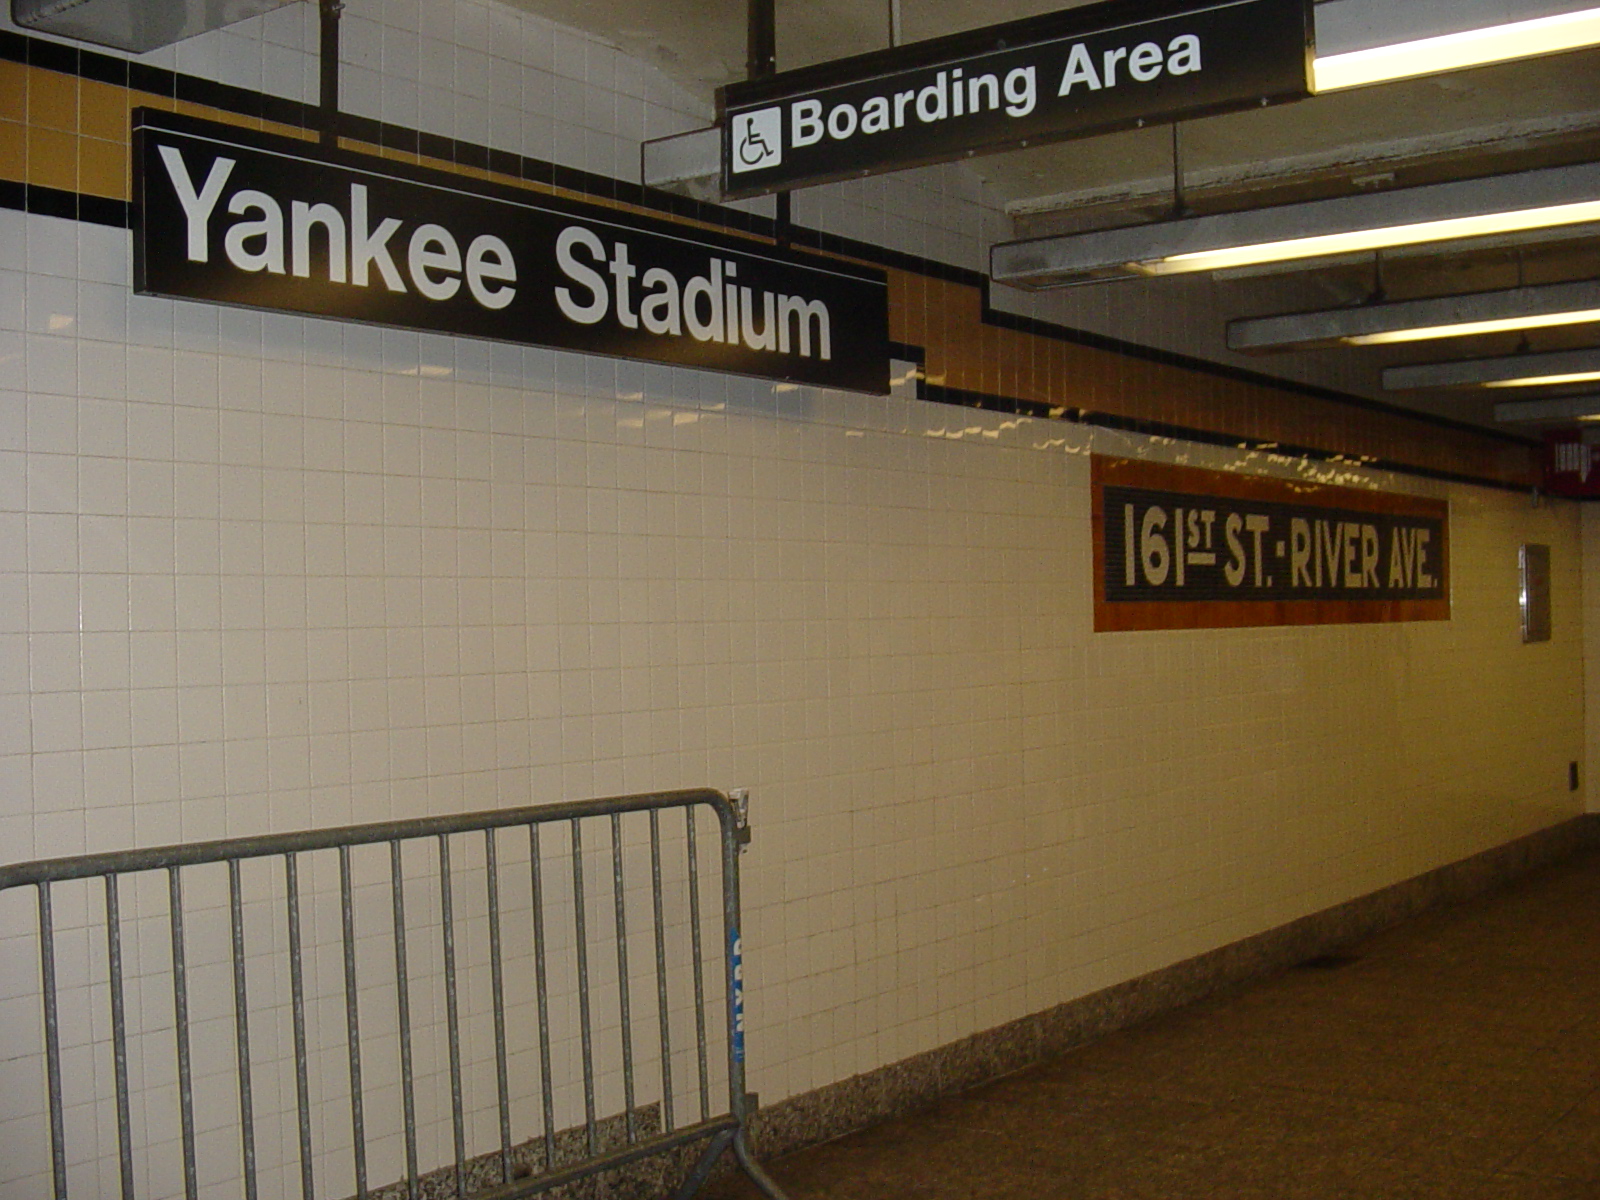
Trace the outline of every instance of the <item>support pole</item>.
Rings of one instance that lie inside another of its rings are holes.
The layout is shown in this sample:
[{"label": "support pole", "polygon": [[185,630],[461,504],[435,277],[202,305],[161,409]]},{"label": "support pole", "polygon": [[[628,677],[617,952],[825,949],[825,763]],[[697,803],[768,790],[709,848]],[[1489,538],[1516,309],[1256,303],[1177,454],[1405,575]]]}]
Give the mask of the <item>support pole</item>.
[{"label": "support pole", "polygon": [[320,143],[324,148],[336,148],[338,141],[339,109],[340,18],[343,8],[342,0],[320,0],[320,39],[319,52],[320,84],[319,107]]},{"label": "support pole", "polygon": [[1184,170],[1180,134],[1180,123],[1175,121],[1171,127],[1172,164],[1173,168],[1173,191],[1172,214],[1173,218],[1181,218],[1190,215],[1184,189]]},{"label": "support pole", "polygon": [[749,0],[747,22],[747,74],[751,79],[762,78],[776,73],[776,59],[775,0]]},{"label": "support pole", "polygon": [[[776,73],[776,47],[775,0],[748,0],[747,37],[747,72],[751,79],[763,78]],[[775,194],[775,222],[777,243],[786,248],[790,241],[791,209],[790,192],[784,191]]]}]

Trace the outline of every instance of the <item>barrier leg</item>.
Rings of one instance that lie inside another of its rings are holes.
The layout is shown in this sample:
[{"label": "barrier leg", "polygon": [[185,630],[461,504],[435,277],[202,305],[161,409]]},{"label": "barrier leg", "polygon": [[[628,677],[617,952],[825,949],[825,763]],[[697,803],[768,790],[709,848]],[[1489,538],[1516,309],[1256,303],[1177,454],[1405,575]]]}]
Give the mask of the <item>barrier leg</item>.
[{"label": "barrier leg", "polygon": [[688,1200],[696,1194],[705,1183],[716,1162],[735,1139],[738,1130],[727,1130],[716,1135],[702,1153],[693,1169],[673,1195],[672,1200]]},{"label": "barrier leg", "polygon": [[778,1186],[764,1171],[755,1160],[748,1146],[743,1126],[734,1133],[734,1149],[736,1158],[744,1172],[769,1200],[787,1200],[786,1196]]}]

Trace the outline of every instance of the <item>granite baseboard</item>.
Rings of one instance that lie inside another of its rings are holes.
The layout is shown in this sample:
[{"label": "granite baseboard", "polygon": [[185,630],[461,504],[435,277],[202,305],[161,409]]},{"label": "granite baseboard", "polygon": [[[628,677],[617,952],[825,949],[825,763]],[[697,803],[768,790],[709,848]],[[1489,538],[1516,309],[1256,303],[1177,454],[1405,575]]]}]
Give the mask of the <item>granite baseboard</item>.
[{"label": "granite baseboard", "polygon": [[777,1157],[890,1118],[1065,1051],[1094,1038],[1210,995],[1220,989],[1305,962],[1436,906],[1461,902],[1600,843],[1600,814],[1588,814],[1232,944],[962,1040],[780,1102],[760,1110],[752,1119],[751,1138],[760,1158]]}]

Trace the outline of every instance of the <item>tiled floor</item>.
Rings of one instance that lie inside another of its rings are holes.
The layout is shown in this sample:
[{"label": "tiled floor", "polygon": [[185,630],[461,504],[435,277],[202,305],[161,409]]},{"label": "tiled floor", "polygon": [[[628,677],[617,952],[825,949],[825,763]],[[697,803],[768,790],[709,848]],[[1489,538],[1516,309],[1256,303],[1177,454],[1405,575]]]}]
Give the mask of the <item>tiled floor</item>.
[{"label": "tiled floor", "polygon": [[[918,1113],[767,1164],[793,1200],[1157,1200],[1282,1198],[1505,1200],[1600,1198],[1600,853],[1592,852],[1495,894],[1425,915],[1329,957],[1116,1034]],[[721,1200],[755,1196],[743,1182],[716,1193]]]}]

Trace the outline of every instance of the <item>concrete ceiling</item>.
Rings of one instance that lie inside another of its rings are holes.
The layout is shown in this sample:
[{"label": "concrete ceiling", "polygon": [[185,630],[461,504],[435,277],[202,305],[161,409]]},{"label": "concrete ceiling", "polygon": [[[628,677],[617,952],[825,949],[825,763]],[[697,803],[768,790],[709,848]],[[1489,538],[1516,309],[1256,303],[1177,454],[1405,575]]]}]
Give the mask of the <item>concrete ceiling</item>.
[{"label": "concrete ceiling", "polygon": [[[1600,50],[1585,50],[1318,96],[1294,104],[1186,122],[1179,129],[1185,201],[1195,212],[1244,208],[1600,158]],[[1014,237],[1029,237],[1131,224],[1169,216],[1173,197],[1173,133],[1166,126],[997,154],[967,164],[1012,218]],[[510,0],[521,7],[599,36],[659,68],[709,103],[718,85],[745,77],[746,0]],[[887,47],[894,6],[904,43],[1084,4],[1082,0],[776,0],[778,63],[780,71]],[[1600,276],[1600,230],[1586,227],[1521,246],[1463,247],[1393,256],[1385,265],[1383,288],[1394,299]],[[1411,397],[1383,392],[1377,376],[1384,365],[1489,355],[1522,342],[1514,335],[1247,360],[1255,369],[1360,392],[1389,401],[1492,425],[1492,398],[1470,395]],[[1582,6],[1582,0],[1372,0],[1325,0],[1318,7],[1319,43],[1326,53],[1325,33],[1345,47],[1404,39],[1385,34],[1384,23],[1405,20],[1405,34],[1443,31],[1455,23],[1512,19]],[[1215,359],[1238,362],[1223,346],[1224,318],[1356,303],[1374,289],[1371,259],[1294,270],[1220,280],[1215,291],[1229,311],[1196,311],[1194,320],[1215,328]],[[1533,333],[1528,342],[1540,350],[1600,344],[1600,325]],[[1338,355],[1361,357],[1354,387],[1348,367],[1332,369]],[[1108,286],[1161,289],[1169,280]]]}]

